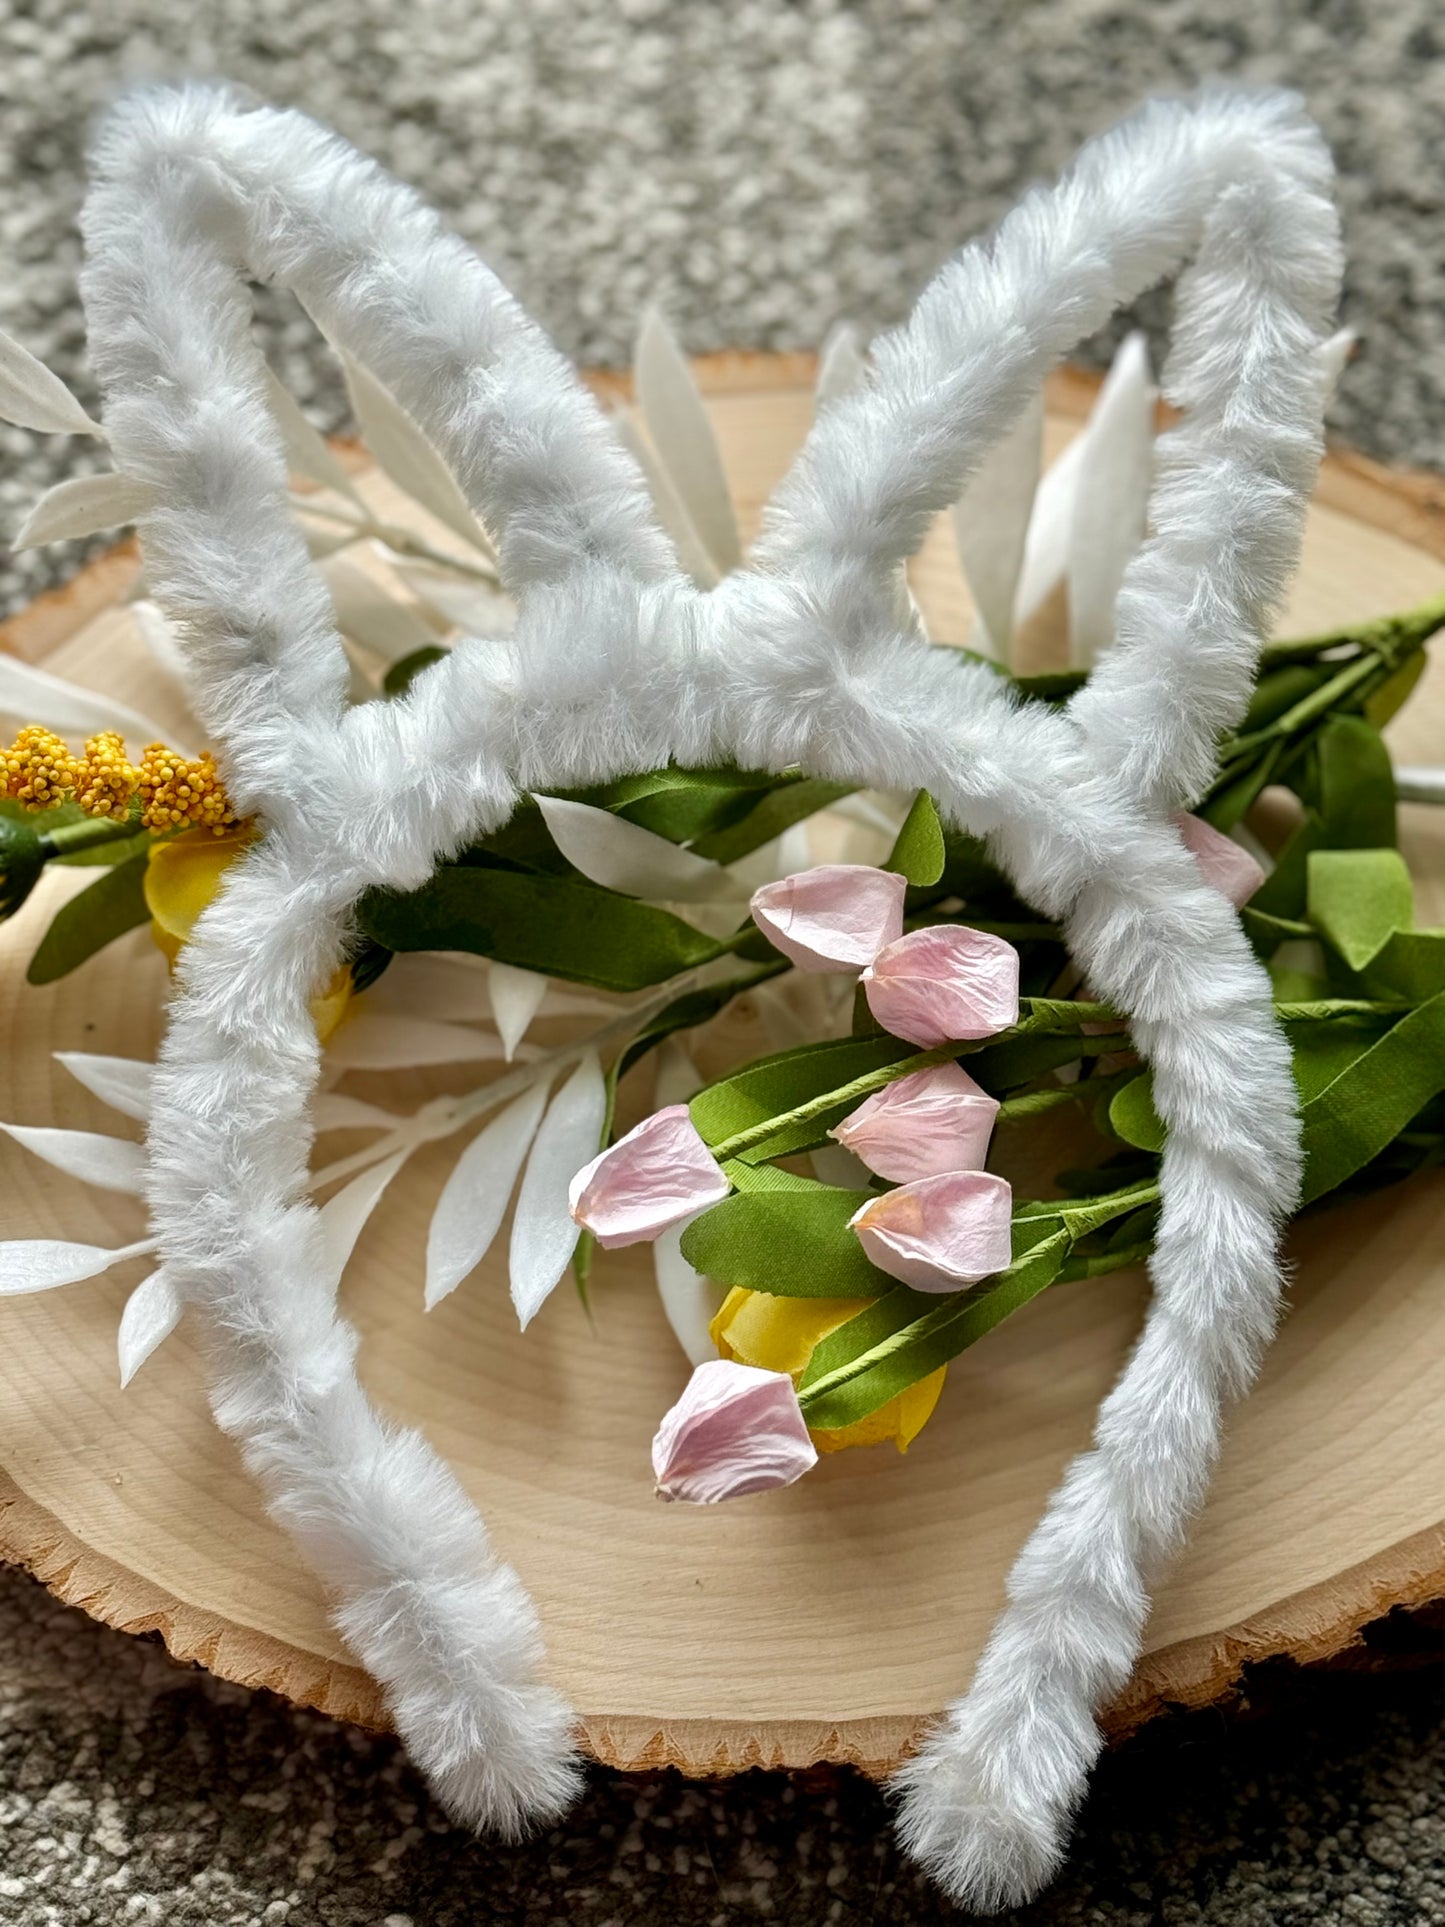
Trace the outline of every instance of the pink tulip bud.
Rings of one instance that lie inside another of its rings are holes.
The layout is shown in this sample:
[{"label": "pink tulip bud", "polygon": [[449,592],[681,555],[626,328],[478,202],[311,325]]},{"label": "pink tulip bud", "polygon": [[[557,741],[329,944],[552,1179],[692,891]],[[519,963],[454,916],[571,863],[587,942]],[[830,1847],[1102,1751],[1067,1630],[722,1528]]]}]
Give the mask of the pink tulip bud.
[{"label": "pink tulip bud", "polygon": [[756,924],[772,944],[804,972],[860,970],[901,934],[906,878],[865,865],[824,865],[766,884],[753,894],[750,907]]},{"label": "pink tulip bud", "polygon": [[984,1038],[1013,1025],[1018,1019],[1019,957],[1014,948],[1002,938],[962,925],[943,924],[923,927],[900,937],[877,955],[861,977],[871,1012],[888,1032],[929,1048],[948,1041]]},{"label": "pink tulip bud", "polygon": [[1011,1262],[1011,1186],[1002,1178],[978,1170],[930,1177],[887,1192],[865,1204],[850,1222],[870,1261],[891,1276],[920,1291],[952,1292],[1003,1270]]},{"label": "pink tulip bud", "polygon": [[790,1485],[818,1462],[790,1376],[718,1358],[698,1365],[678,1402],[665,1414],[652,1443],[652,1459],[659,1497],[706,1504]]},{"label": "pink tulip bud", "polygon": [[1173,819],[1186,846],[1194,856],[1204,880],[1222,894],[1237,908],[1242,907],[1265,881],[1265,872],[1245,848],[1199,817],[1184,812]]},{"label": "pink tulip bud", "polygon": [[861,1159],[874,1173],[901,1184],[957,1171],[977,1170],[983,1163],[999,1105],[960,1066],[950,1063],[915,1072],[886,1085],[841,1121],[829,1134]]},{"label": "pink tulip bud", "polygon": [[728,1195],[731,1186],[695,1128],[686,1105],[676,1103],[653,1114],[579,1171],[569,1186],[569,1209],[574,1220],[592,1233],[604,1250],[655,1239],[665,1230]]}]

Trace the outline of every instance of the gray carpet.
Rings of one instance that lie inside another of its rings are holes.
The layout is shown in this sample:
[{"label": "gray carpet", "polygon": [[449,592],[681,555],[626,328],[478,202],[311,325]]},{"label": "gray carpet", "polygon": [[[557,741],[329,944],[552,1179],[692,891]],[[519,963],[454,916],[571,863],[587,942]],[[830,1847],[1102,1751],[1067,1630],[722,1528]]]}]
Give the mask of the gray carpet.
[{"label": "gray carpet", "polygon": [[[691,348],[812,346],[840,315],[872,328],[896,319],[937,261],[1143,93],[1222,73],[1301,86],[1337,149],[1351,261],[1347,316],[1365,343],[1335,408],[1336,432],[1382,455],[1438,464],[1445,416],[1445,32],[1434,0],[874,0],[852,5],[633,0],[250,0],[245,6],[165,6],[154,0],[0,0],[0,321],[86,391],[74,227],[87,119],[118,84],[147,75],[220,72],[327,118],[439,200],[572,354],[593,361],[624,359],[644,301],[660,298]],[[869,1927],[952,1918],[895,1855],[878,1794],[853,1778],[748,1778],[710,1789],[600,1775],[567,1827],[519,1850],[472,1843],[448,1828],[392,1746],[173,1667],[157,1649],[104,1632],[15,1574],[0,1578],[0,1922],[50,1927],[131,1922],[359,1927],[776,1921]],[[1445,1920],[1445,1678],[1426,1672],[1401,1683],[1336,1678],[1271,1685],[1272,1715],[1242,1724],[1212,1714],[1170,1724],[1115,1757],[1101,1773],[1072,1866],[1052,1895],[1017,1921],[1180,1927],[1397,1927]],[[9,527],[47,483],[76,469],[71,447],[0,427],[0,526]],[[275,302],[262,319],[288,377],[327,426],[342,423],[339,389],[295,316]],[[5,560],[0,601],[11,608],[78,566],[76,548]]]}]

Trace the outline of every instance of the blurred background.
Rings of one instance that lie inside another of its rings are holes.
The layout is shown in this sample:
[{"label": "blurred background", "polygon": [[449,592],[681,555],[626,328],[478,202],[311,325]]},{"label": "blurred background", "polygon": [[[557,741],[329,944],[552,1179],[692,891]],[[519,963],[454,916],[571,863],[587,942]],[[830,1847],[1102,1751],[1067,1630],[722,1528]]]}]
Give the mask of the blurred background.
[{"label": "blurred background", "polygon": [[[444,208],[567,352],[587,363],[624,363],[645,304],[659,302],[689,348],[811,348],[843,317],[870,333],[897,320],[941,260],[1144,95],[1220,76],[1299,87],[1336,150],[1350,262],[1345,315],[1362,340],[1331,417],[1337,436],[1391,460],[1445,466],[1445,22],[1437,0],[746,0],[409,0],[255,0],[240,6],[0,0],[0,322],[90,398],[76,281],[84,151],[94,115],[115,90],[146,78],[220,75],[329,121]],[[854,1927],[957,1919],[897,1857],[878,1792],[852,1778],[752,1776],[711,1789],[601,1775],[568,1826],[520,1849],[473,1842],[449,1828],[392,1745],[172,1666],[156,1646],[105,1631],[15,1574],[0,1576],[0,1922],[422,1927],[478,1922],[716,1924],[756,1918]],[[1252,1722],[1214,1712],[1168,1722],[1106,1764],[1085,1817],[1079,1855],[1051,1896],[1015,1920],[1241,1927],[1307,1922],[1393,1927],[1445,1920],[1445,1683],[1427,1671],[1382,1682],[1352,1674],[1250,1681],[1245,1697],[1274,1711]],[[267,299],[261,321],[288,382],[324,428],[347,427],[340,383],[294,310]],[[85,456],[75,446],[0,427],[0,529]],[[2,560],[0,594],[9,610],[76,569],[85,552],[73,544]],[[1420,1625],[1381,1629],[1376,1645],[1428,1657],[1432,1635]],[[1153,298],[1142,317],[1157,330],[1168,298]]]},{"label": "blurred background", "polygon": [[[1445,419],[1445,18],[1435,0],[728,0],[252,0],[180,6],[148,0],[0,0],[0,322],[88,396],[76,278],[85,146],[95,115],[116,90],[151,77],[222,76],[329,122],[439,204],[569,354],[589,364],[626,361],[643,307],[657,300],[693,353],[728,346],[811,349],[844,317],[870,333],[899,319],[940,261],[1143,96],[1221,76],[1300,88],[1336,151],[1350,265],[1345,312],[1362,345],[1332,412],[1337,434],[1374,453],[1421,464],[1439,460]],[[345,425],[341,385],[295,308],[263,302],[271,347],[289,383],[324,427]],[[0,530],[85,452],[0,428]],[[15,557],[3,583],[11,605],[77,562],[76,550]],[[1168,303],[1154,298],[1143,317],[1158,324]]]}]

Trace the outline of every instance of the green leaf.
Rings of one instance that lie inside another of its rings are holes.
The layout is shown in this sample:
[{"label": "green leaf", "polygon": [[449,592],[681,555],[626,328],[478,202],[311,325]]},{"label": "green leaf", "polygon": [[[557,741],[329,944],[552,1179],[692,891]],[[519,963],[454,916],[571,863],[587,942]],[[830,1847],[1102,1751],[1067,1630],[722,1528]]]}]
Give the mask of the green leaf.
[{"label": "green leaf", "polygon": [[1373,849],[1397,844],[1395,788],[1392,761],[1378,729],[1363,717],[1351,715],[1330,716],[1318,733],[1320,812],[1327,844],[1333,848]]},{"label": "green leaf", "polygon": [[392,663],[385,673],[382,686],[386,696],[395,697],[404,695],[418,675],[434,663],[445,658],[451,651],[434,645],[426,645]]},{"label": "green leaf", "polygon": [[26,979],[36,985],[58,980],[123,933],[150,920],[142,885],[149,856],[143,851],[107,872],[65,904],[57,913],[29,965]]},{"label": "green leaf", "polygon": [[[764,1057],[697,1093],[690,1103],[691,1119],[706,1143],[713,1145],[788,1112],[867,1073],[916,1054],[916,1046],[882,1032],[874,1037],[824,1040]],[[807,1136],[786,1147],[792,1149],[820,1141],[835,1118],[825,1116],[806,1125]],[[747,1153],[749,1163],[786,1154],[770,1139]]]},{"label": "green leaf", "polygon": [[[1015,1260],[1005,1271],[965,1292],[953,1294],[916,1316],[919,1293],[899,1297],[895,1291],[833,1333],[815,1349],[800,1388],[800,1405],[810,1428],[837,1429],[864,1417],[959,1354],[1053,1282],[1069,1254],[1072,1242],[1069,1232],[1050,1218],[1016,1227]],[[902,1315],[907,1321],[880,1332]]]},{"label": "green leaf", "polygon": [[727,865],[763,846],[792,826],[854,792],[856,786],[827,782],[820,779],[802,779],[785,782],[765,796],[740,820],[726,828],[698,838],[692,846],[696,854]]},{"label": "green leaf", "polygon": [[363,933],[393,950],[458,950],[487,956],[527,969],[608,990],[629,991],[652,985],[723,954],[720,944],[669,912],[565,878],[462,865],[443,865],[422,889],[408,893],[373,889],[358,904],[357,921]]},{"label": "green leaf", "polygon": [[1382,990],[1418,1003],[1423,1002],[1445,988],[1445,929],[1423,931],[1397,930],[1369,961],[1367,975],[1372,984],[1378,984]]},{"label": "green leaf", "polygon": [[1292,1050],[1292,1069],[1302,1104],[1307,1104],[1386,1035],[1397,1020],[1386,1015],[1345,1021],[1335,1020],[1292,1022],[1285,1026]]},{"label": "green leaf", "polygon": [[1307,903],[1309,917],[1352,970],[1361,971],[1397,930],[1408,929],[1414,919],[1413,888],[1406,862],[1394,848],[1360,849],[1319,849],[1309,855],[1307,869]]},{"label": "green leaf", "polygon": [[1413,652],[1386,681],[1367,698],[1364,707],[1364,715],[1375,728],[1382,730],[1409,698],[1425,670],[1429,658],[1423,647]]},{"label": "green leaf", "polygon": [[699,1271],[725,1287],[741,1286],[779,1296],[876,1297],[891,1290],[894,1282],[869,1262],[856,1235],[848,1227],[850,1218],[874,1195],[867,1191],[844,1190],[798,1178],[786,1187],[755,1189],[729,1197],[694,1219],[681,1236],[682,1255]]},{"label": "green leaf", "polygon": [[943,875],[946,856],[944,837],[936,806],[928,790],[919,790],[883,869],[903,875],[911,886],[926,887],[937,883]]},{"label": "green leaf", "polygon": [[1302,1112],[1303,1141],[1306,1162],[1302,1202],[1309,1202],[1336,1188],[1381,1152],[1445,1086],[1445,995],[1444,991],[1397,1021],[1386,1035],[1366,1049],[1304,1105]]},{"label": "green leaf", "polygon": [[1116,1135],[1126,1143],[1148,1152],[1163,1152],[1167,1130],[1155,1109],[1152,1097],[1152,1077],[1146,1072],[1118,1090],[1109,1105],[1109,1123]]},{"label": "green leaf", "polygon": [[626,776],[605,785],[563,792],[567,797],[607,810],[680,844],[731,826],[745,817],[770,790],[796,785],[802,779],[794,773],[780,775],[757,771],[743,771],[730,764],[699,770],[670,765],[658,770]]}]

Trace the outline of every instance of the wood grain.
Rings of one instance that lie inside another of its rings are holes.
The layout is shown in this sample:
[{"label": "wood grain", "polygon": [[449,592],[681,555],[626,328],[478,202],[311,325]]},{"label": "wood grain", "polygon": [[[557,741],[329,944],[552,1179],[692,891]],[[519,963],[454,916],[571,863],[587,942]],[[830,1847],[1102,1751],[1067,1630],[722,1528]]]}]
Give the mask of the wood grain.
[{"label": "wood grain", "polygon": [[[552,1677],[579,1710],[588,1749],[619,1768],[672,1764],[700,1773],[840,1760],[885,1772],[967,1678],[1002,1595],[1004,1575],[1138,1330],[1144,1281],[1133,1274],[1050,1293],[954,1364],[939,1413],[903,1461],[889,1450],[842,1454],[790,1491],[704,1512],[655,1504],[648,1461],[650,1432],[686,1376],[656,1303],[646,1256],[612,1253],[595,1272],[592,1323],[565,1289],[522,1339],[495,1263],[424,1317],[420,1262],[428,1213],[459,1146],[434,1145],[392,1186],[346,1276],[342,1299],[363,1334],[360,1371],[383,1408],[419,1424],[453,1464],[540,1604]],[[1169,1702],[1204,1703],[1226,1690],[1249,1659],[1336,1654],[1379,1612],[1445,1594],[1445,1183],[1437,1175],[1299,1227],[1290,1311],[1259,1388],[1235,1419],[1209,1505],[1155,1607],[1139,1672],[1107,1719],[1121,1733]],[[109,1277],[28,1298],[0,1299],[0,1551],[109,1624],[161,1634],[175,1655],[357,1722],[385,1724],[380,1697],[329,1627],[324,1601],[209,1418],[190,1317],[123,1395],[116,1384],[115,1331],[124,1296],[146,1269],[139,1260]],[[159,1034],[165,966],[141,931],[52,987],[24,987],[24,963],[74,874],[50,880],[0,936],[0,1044],[7,1052],[6,1117],[130,1133],[53,1062],[59,1048],[148,1056]],[[1340,457],[1328,464],[1283,631],[1309,632],[1412,604],[1445,588],[1441,486]],[[123,549],[2,631],[5,646],[132,703],[179,733],[185,710],[119,604],[137,564]],[[726,356],[701,368],[746,529],[812,416],[806,359]],[[141,1233],[140,1205],[63,1178],[5,1142],[0,1233],[119,1244]],[[970,611],[945,530],[936,530],[914,569],[914,585],[935,635],[962,638]],[[1445,661],[1439,660],[1390,733],[1401,761],[1439,761],[1445,741]],[[1445,922],[1445,822],[1407,806],[1402,833],[1412,864],[1431,878],[1421,921]],[[395,1107],[469,1083],[465,1070],[351,1081]],[[1089,382],[1066,376],[1051,390],[1050,445],[1061,447],[1087,406]]]}]

